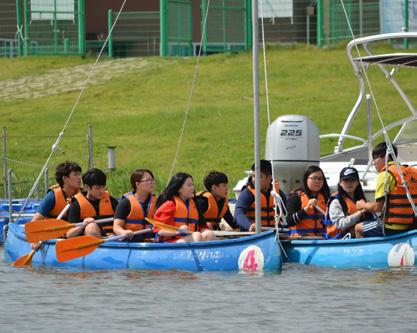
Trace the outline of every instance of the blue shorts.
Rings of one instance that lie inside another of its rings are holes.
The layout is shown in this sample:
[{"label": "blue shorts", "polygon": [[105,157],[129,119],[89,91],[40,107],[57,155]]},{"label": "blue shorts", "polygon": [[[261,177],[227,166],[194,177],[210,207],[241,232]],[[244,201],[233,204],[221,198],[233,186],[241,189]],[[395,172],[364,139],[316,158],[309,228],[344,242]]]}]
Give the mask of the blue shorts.
[{"label": "blue shorts", "polygon": [[362,229],[363,238],[364,237],[383,237],[384,235],[383,225],[381,221],[379,220],[375,220],[377,221],[367,221],[363,222]]},{"label": "blue shorts", "polygon": [[384,230],[383,223],[379,220],[375,220],[377,221],[367,221],[363,222],[362,229],[363,238],[364,237],[380,237],[393,235],[406,232],[409,229],[405,230],[397,230],[385,228]]}]

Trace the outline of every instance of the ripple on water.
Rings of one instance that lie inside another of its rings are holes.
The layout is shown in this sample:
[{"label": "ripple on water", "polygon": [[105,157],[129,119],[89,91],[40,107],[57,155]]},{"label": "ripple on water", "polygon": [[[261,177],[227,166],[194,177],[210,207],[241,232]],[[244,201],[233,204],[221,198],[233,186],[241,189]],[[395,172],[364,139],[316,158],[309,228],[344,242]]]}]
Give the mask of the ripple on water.
[{"label": "ripple on water", "polygon": [[0,327],[2,332],[32,332],[38,330],[45,332],[117,332],[121,331],[144,332],[304,332],[389,332],[393,331],[416,332],[417,322],[415,318],[417,274],[414,270],[367,271],[363,270],[341,270],[286,264],[280,274],[197,273],[166,271],[96,271],[78,272],[48,268],[17,269],[2,261],[0,265],[0,291],[2,303],[0,314]]}]

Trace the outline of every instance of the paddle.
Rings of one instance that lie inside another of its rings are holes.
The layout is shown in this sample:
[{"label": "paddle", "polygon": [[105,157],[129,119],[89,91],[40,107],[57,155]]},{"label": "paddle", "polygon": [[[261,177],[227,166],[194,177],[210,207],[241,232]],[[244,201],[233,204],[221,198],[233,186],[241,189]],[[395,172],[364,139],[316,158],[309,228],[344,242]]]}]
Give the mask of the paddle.
[{"label": "paddle", "polygon": [[[120,240],[126,237],[122,235],[102,239],[91,236],[83,236],[57,241],[56,246],[56,256],[59,262],[62,262],[84,256],[92,252],[98,248],[101,244],[106,242]],[[133,235],[137,235],[150,232],[153,230],[149,228],[134,232]]]},{"label": "paddle", "polygon": [[190,231],[182,230],[181,231],[178,227],[166,224],[152,219],[146,218],[145,217],[146,221],[147,221],[154,226],[166,231],[171,232],[183,231],[183,233],[191,233]]},{"label": "paddle", "polygon": [[[175,232],[179,231],[182,234],[189,234],[193,232],[183,230],[174,226],[170,225],[154,220],[147,218],[145,219],[151,224],[163,230],[165,230],[171,232]],[[255,234],[255,232],[250,232],[230,231],[219,231],[215,230],[217,231],[211,231],[213,232],[215,236],[223,237],[232,236],[246,236]]]},{"label": "paddle", "polygon": [[[39,242],[39,246],[37,249],[33,249],[29,254],[19,257],[12,265],[15,267],[31,266],[33,257],[37,250],[39,250],[41,245],[42,245],[42,242]],[[68,203],[61,212],[58,216],[57,219],[61,219],[66,213],[68,210],[70,206],[70,204]]]},{"label": "paddle", "polygon": [[[66,221],[57,219],[46,219],[44,220],[32,221],[25,224],[26,237],[28,242],[33,243],[50,239],[58,238],[62,236],[69,230],[75,227],[84,225],[84,222],[76,223],[70,223]],[[106,218],[104,219],[96,220],[95,223],[102,223],[109,222],[113,221],[113,218]]]},{"label": "paddle", "polygon": [[317,205],[315,206],[314,207],[314,208],[324,215],[326,215],[326,212]]},{"label": "paddle", "polygon": [[36,252],[36,250],[32,250],[29,254],[21,256],[12,264],[14,267],[18,267],[29,266],[32,264],[32,259],[34,255]]}]

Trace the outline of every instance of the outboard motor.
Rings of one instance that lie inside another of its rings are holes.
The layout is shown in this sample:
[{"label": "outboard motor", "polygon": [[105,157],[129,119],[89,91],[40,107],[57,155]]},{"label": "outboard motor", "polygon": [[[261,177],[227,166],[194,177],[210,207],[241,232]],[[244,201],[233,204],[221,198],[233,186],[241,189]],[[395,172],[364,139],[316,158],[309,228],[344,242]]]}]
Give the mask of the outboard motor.
[{"label": "outboard motor", "polygon": [[266,160],[272,161],[273,169],[275,178],[279,181],[280,188],[287,194],[292,190],[302,186],[304,172],[309,165],[319,165],[320,153],[320,144],[319,135],[317,127],[309,118],[299,115],[285,115],[278,118],[268,127],[266,140],[265,155]]}]

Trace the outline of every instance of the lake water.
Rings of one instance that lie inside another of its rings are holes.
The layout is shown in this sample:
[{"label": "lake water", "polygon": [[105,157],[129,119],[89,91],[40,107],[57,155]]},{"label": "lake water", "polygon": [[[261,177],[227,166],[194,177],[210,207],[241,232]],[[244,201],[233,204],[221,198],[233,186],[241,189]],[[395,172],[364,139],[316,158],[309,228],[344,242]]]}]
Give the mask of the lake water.
[{"label": "lake water", "polygon": [[[286,263],[280,274],[207,273],[116,271],[82,272],[76,273],[44,268],[15,268],[0,260],[0,332],[189,332],[394,332],[417,332],[417,271],[410,269],[382,271],[341,270],[318,268]],[[3,249],[0,254],[3,259]]]}]

